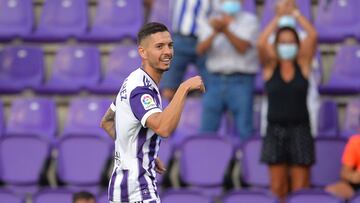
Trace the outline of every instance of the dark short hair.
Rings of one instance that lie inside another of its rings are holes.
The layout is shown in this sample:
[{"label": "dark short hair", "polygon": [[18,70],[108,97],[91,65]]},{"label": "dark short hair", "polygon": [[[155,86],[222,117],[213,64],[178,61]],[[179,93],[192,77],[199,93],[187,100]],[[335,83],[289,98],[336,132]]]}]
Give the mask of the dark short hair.
[{"label": "dark short hair", "polygon": [[142,41],[144,39],[152,34],[160,32],[169,32],[167,27],[164,24],[156,22],[152,22],[144,24],[138,33],[137,36],[137,42],[139,45]]},{"label": "dark short hair", "polygon": [[290,27],[282,27],[278,29],[276,33],[275,40],[275,45],[277,45],[279,40],[279,37],[282,32],[288,31],[292,32],[295,37],[296,43],[299,47],[300,45],[300,40],[299,36],[297,32],[294,28]]},{"label": "dark short hair", "polygon": [[95,196],[91,193],[86,191],[82,191],[80,192],[74,193],[73,198],[73,203],[74,203],[78,200],[86,199],[85,200],[95,199]]}]

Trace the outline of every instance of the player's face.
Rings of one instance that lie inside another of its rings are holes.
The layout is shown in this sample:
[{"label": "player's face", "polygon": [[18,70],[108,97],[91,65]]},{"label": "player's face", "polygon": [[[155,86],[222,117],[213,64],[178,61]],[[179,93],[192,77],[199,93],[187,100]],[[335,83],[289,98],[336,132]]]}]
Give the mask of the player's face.
[{"label": "player's face", "polygon": [[168,70],[173,56],[174,51],[173,50],[173,42],[171,36],[169,32],[159,32],[153,34],[149,36],[144,45],[143,49],[144,55],[143,59],[153,68],[158,70],[159,71],[163,72]]}]

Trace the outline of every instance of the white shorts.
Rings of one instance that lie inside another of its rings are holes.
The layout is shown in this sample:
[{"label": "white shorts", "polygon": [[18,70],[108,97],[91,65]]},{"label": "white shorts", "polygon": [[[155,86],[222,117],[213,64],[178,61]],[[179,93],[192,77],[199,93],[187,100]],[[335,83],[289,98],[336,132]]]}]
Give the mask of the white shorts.
[{"label": "white shorts", "polygon": [[147,200],[143,201],[131,202],[114,202],[110,201],[110,203],[160,203],[160,199],[159,198],[155,200]]}]

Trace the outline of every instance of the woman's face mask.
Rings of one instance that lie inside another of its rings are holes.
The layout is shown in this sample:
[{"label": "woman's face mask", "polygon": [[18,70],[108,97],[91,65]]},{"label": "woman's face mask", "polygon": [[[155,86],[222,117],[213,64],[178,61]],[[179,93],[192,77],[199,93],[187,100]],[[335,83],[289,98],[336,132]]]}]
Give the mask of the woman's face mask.
[{"label": "woman's face mask", "polygon": [[298,52],[298,48],[297,44],[293,43],[279,43],[277,46],[277,52],[280,58],[284,60],[291,60],[295,58]]},{"label": "woman's face mask", "polygon": [[221,8],[222,12],[223,12],[229,15],[234,15],[241,11],[241,5],[240,1],[223,1],[221,4]]}]

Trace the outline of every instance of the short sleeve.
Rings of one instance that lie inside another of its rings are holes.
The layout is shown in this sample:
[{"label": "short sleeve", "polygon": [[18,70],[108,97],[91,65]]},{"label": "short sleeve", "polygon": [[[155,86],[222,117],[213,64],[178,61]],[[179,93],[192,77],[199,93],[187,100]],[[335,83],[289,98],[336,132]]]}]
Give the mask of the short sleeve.
[{"label": "short sleeve", "polygon": [[160,107],[159,108],[159,103],[156,92],[146,87],[137,87],[132,92],[131,91],[129,103],[130,102],[131,109],[136,118],[141,122],[142,126],[146,127],[146,121],[148,117],[154,113],[157,113],[162,111]]},{"label": "short sleeve", "polygon": [[351,137],[345,147],[342,158],[342,164],[351,167],[356,167],[358,163],[360,158],[357,154],[359,149],[358,148],[358,147],[360,143],[360,136],[354,136],[352,137]]},{"label": "short sleeve", "polygon": [[197,32],[198,36],[198,41],[200,42],[204,41],[211,36],[213,32],[214,32],[212,27],[210,26],[209,22],[209,18],[205,18],[205,17],[198,20],[198,24],[199,28]]},{"label": "short sleeve", "polygon": [[230,29],[233,31],[236,36],[244,40],[249,42],[251,45],[255,46],[256,44],[259,33],[259,23],[257,18],[255,15],[248,13],[243,13],[240,15],[244,15],[242,17],[243,19],[238,23],[232,24]]}]

